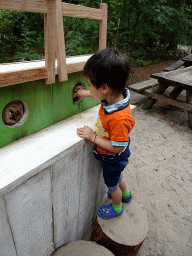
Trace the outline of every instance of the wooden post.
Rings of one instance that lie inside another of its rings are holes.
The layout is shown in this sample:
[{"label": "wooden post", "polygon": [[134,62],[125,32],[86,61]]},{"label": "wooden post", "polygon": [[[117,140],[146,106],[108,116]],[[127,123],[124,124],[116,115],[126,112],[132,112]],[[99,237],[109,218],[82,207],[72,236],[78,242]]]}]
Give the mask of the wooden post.
[{"label": "wooden post", "polygon": [[56,0],[56,50],[57,58],[58,72],[59,80],[60,82],[68,80],[67,69],[66,62],[65,43],[64,37],[63,18],[62,9],[61,0]]},{"label": "wooden post", "polygon": [[[159,83],[153,90],[154,93],[163,94],[165,90],[169,87],[169,86],[170,85],[165,82],[163,82],[159,81]],[[157,100],[152,98],[148,98],[147,100],[142,107],[144,110],[148,110],[155,104]]]},{"label": "wooden post", "polygon": [[48,77],[46,78],[45,83],[48,84],[55,83],[55,62],[56,42],[56,0],[47,0],[48,13],[45,14],[45,64],[47,71],[47,73]]},{"label": "wooden post", "polygon": [[105,49],[107,46],[107,4],[103,3],[100,3],[100,8],[102,11],[102,20],[100,20],[100,24],[99,37],[99,50]]},{"label": "wooden post", "polygon": [[[136,255],[142,244],[147,235],[149,227],[146,211],[140,202],[136,202],[134,199],[129,203],[123,203],[124,211],[121,216],[107,220],[101,218],[101,217],[97,216],[97,218],[93,228],[91,240],[96,242],[101,245],[105,247],[117,256],[121,256],[124,255],[128,256],[132,256]],[[104,204],[105,205],[111,202],[107,198]]]},{"label": "wooden post", "polygon": [[[186,90],[186,101],[187,103],[192,105],[192,91]],[[192,129],[192,112],[188,111],[187,110],[188,114],[188,120],[189,128]]]}]

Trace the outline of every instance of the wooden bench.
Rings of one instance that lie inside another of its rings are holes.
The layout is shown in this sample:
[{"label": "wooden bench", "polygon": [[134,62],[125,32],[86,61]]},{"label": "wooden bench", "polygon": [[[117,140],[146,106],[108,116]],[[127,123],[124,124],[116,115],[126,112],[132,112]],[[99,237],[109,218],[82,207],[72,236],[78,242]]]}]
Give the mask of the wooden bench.
[{"label": "wooden bench", "polygon": [[128,86],[129,89],[135,92],[143,94],[143,91],[147,89],[151,88],[157,85],[158,84],[158,80],[156,79],[148,79],[150,80],[146,80],[146,81],[134,84]]}]

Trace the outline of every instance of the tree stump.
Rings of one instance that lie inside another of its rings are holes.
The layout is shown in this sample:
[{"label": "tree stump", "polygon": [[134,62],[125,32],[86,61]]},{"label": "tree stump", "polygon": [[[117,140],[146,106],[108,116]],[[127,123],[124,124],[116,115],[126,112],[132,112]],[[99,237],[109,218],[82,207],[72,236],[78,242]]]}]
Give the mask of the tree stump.
[{"label": "tree stump", "polygon": [[80,240],[78,241],[72,242],[61,247],[56,250],[52,255],[53,256],[101,256],[114,256],[114,254],[110,251],[104,247],[99,245],[96,243],[89,241]]},{"label": "tree stump", "polygon": [[[147,214],[142,204],[137,202],[133,199],[130,203],[123,203],[124,210],[123,214],[118,217],[112,219],[106,220],[98,216],[96,220],[93,228],[91,240],[96,242],[99,244],[104,246],[112,252],[117,256],[131,256],[136,255],[142,244],[147,235],[148,230],[149,226],[147,218]],[[103,204],[109,204],[111,201],[107,198]]]}]

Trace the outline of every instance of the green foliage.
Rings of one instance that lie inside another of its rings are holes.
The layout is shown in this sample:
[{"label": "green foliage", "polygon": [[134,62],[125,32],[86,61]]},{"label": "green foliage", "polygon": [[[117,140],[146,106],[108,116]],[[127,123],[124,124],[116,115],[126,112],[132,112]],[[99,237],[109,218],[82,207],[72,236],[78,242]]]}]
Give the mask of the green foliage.
[{"label": "green foliage", "polygon": [[[146,65],[150,64],[150,60],[154,61],[163,57],[171,50],[173,56],[177,44],[188,45],[192,45],[192,6],[190,0],[161,0],[157,1],[153,0],[104,0],[108,5],[108,22],[107,47],[117,47],[121,52],[127,53],[133,60],[131,61],[137,65]],[[0,10],[0,62],[4,62],[22,60],[29,60],[37,58],[42,58],[44,54],[44,15],[42,14]],[[68,56],[93,53],[99,49],[99,21],[86,19],[82,19],[71,17],[63,17],[64,27],[66,52]],[[96,0],[69,0],[64,2],[81,5],[94,8],[99,8],[100,1]]]},{"label": "green foliage", "polygon": [[147,61],[140,59],[135,59],[131,58],[131,61],[132,65],[137,66],[146,66],[154,63],[153,62],[152,60],[145,60]]},{"label": "green foliage", "polygon": [[0,61],[3,62],[17,61],[22,59],[26,60],[30,60],[38,58],[43,56],[44,50],[44,17],[42,14],[28,13],[13,11],[0,10],[0,46],[1,44],[0,51]]},{"label": "green foliage", "polygon": [[64,26],[65,42],[66,52],[67,56],[72,56],[84,54],[88,54],[94,52],[98,50],[99,34],[99,21],[93,20],[74,18],[76,17],[64,17]]}]

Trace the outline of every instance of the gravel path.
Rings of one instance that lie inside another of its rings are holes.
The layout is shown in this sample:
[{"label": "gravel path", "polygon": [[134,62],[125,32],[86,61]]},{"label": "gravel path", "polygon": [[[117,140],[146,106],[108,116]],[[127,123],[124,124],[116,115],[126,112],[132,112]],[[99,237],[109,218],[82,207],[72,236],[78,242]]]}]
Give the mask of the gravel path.
[{"label": "gravel path", "polygon": [[131,91],[131,103],[138,106],[133,115],[136,123],[130,135],[131,139],[131,155],[129,164],[124,172],[124,176],[133,195],[133,200],[141,201],[147,211],[150,228],[147,237],[143,243],[138,255],[139,256],[192,256],[192,130],[189,129],[187,121],[187,113],[180,109],[167,105],[156,103],[152,109],[147,111],[141,108],[142,104],[147,98]]}]

